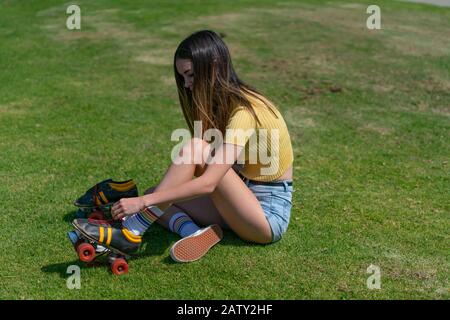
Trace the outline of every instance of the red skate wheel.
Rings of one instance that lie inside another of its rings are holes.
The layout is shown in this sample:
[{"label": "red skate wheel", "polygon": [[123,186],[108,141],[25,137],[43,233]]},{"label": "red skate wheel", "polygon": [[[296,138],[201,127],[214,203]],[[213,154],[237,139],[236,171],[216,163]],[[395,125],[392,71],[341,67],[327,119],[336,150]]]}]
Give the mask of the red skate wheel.
[{"label": "red skate wheel", "polygon": [[105,216],[103,213],[104,212],[98,211],[94,211],[93,213],[89,215],[89,219],[94,220],[105,220],[106,217]]},{"label": "red skate wheel", "polygon": [[91,244],[87,243],[81,243],[77,248],[78,255],[80,260],[84,262],[92,262],[95,258],[95,249]]},{"label": "red skate wheel", "polygon": [[113,274],[118,275],[120,275],[127,274],[129,269],[128,265],[125,259],[121,258],[118,258],[114,260],[111,266],[111,267]]},{"label": "red skate wheel", "polygon": [[76,243],[75,242],[74,247],[75,251],[79,252],[78,251],[78,249],[80,245],[84,243],[85,242],[81,239],[78,239]]}]

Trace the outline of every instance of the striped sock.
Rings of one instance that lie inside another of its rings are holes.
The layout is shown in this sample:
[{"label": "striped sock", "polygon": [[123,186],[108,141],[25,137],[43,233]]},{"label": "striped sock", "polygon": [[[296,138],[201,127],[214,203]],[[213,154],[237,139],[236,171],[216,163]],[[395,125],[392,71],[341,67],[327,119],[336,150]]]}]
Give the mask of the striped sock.
[{"label": "striped sock", "polygon": [[169,227],[171,231],[176,233],[183,237],[183,238],[190,235],[201,229],[199,228],[187,214],[183,212],[179,212],[179,213],[174,214],[171,218],[169,222]]},{"label": "striped sock", "polygon": [[138,236],[143,235],[148,228],[160,217],[165,213],[158,208],[159,207],[153,206],[151,207],[147,207],[143,209],[131,216],[128,216],[122,224],[125,228],[134,234]]}]

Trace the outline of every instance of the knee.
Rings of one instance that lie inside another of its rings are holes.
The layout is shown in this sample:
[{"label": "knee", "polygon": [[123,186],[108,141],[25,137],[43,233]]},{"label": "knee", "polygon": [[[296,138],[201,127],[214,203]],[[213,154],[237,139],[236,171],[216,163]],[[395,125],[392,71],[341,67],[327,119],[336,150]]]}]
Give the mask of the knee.
[{"label": "knee", "polygon": [[208,149],[209,151],[209,145],[206,141],[199,138],[192,138],[182,147],[179,153],[180,158],[181,157],[188,157],[195,160],[204,162],[203,161],[204,156],[204,152]]},{"label": "knee", "polygon": [[194,174],[195,177],[199,177],[204,173],[206,169],[206,165],[196,165],[195,169]]},{"label": "knee", "polygon": [[193,138],[180,149],[179,156],[182,160],[182,163],[187,164],[195,164],[194,176],[197,177],[201,176],[204,172],[206,168],[206,164],[211,148],[209,143],[199,138]]}]

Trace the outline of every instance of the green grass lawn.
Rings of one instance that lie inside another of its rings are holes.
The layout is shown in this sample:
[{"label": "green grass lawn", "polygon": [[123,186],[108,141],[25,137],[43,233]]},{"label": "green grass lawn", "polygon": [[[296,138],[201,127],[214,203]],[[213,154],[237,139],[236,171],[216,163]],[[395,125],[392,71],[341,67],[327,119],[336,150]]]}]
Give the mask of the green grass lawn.
[{"label": "green grass lawn", "polygon": [[[450,9],[395,1],[377,1],[382,13],[382,30],[368,31],[366,7],[372,2],[346,1],[143,1],[75,1],[81,8],[81,31],[68,31],[66,25],[68,2],[52,0],[20,1],[0,1],[0,240],[0,299],[339,299],[449,299],[449,240],[450,70]],[[208,28],[224,34],[239,76],[263,92],[279,106],[289,126],[295,153],[295,184],[294,205],[289,229],[283,240],[270,246],[249,245],[230,232],[225,233],[224,240],[201,260],[190,264],[175,264],[169,257],[169,247],[179,238],[157,225],[147,232],[141,256],[130,261],[130,273],[122,277],[113,276],[108,267],[88,268],[81,263],[66,238],[76,211],[71,202],[93,184],[109,177],[119,179],[135,178],[142,194],[145,188],[156,185],[170,163],[170,153],[176,142],[169,141],[172,130],[185,127],[174,83],[172,57],[177,44],[193,31]],[[66,287],[67,267],[74,264],[81,267],[81,290],[70,290]],[[368,290],[366,269],[372,264],[381,268],[381,290]]]}]

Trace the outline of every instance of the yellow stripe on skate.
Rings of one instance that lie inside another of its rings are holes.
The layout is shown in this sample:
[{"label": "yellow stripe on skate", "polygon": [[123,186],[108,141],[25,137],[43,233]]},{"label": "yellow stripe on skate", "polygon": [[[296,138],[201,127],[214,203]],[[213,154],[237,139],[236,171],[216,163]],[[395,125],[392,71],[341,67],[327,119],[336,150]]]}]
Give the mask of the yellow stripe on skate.
[{"label": "yellow stripe on skate", "polygon": [[112,229],[109,227],[108,226],[107,233],[107,238],[106,245],[108,245],[109,246],[111,242],[112,238]]},{"label": "yellow stripe on skate", "polygon": [[126,183],[121,184],[113,183],[109,183],[110,187],[115,190],[121,192],[125,192],[130,190],[131,189],[135,187],[135,184],[133,180],[130,181]]},{"label": "yellow stripe on skate", "polygon": [[103,191],[100,191],[99,194],[104,203],[104,204],[108,204],[109,202],[105,195]]},{"label": "yellow stripe on skate", "polygon": [[99,227],[99,242],[102,243],[103,243],[104,239],[104,229],[103,227]]},{"label": "yellow stripe on skate", "polygon": [[99,198],[98,197],[98,196],[93,197],[96,199],[94,199],[95,203],[96,206],[100,206],[102,204]]},{"label": "yellow stripe on skate", "polygon": [[133,243],[141,243],[142,241],[142,237],[134,235],[130,231],[125,228],[123,228],[122,231],[127,240]]}]

